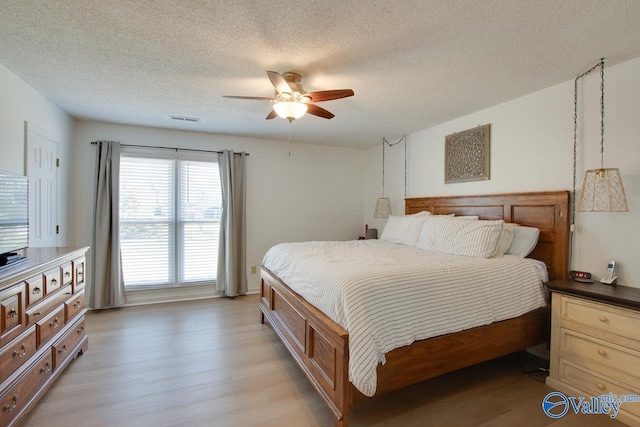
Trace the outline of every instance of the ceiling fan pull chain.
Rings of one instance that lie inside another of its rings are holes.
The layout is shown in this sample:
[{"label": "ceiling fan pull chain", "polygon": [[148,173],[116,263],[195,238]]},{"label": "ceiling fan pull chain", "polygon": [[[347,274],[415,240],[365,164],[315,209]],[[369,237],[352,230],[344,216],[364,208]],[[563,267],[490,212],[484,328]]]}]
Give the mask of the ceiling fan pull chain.
[{"label": "ceiling fan pull chain", "polygon": [[292,120],[288,120],[289,124],[289,157],[291,157],[291,149],[292,145],[291,134],[292,124]]}]

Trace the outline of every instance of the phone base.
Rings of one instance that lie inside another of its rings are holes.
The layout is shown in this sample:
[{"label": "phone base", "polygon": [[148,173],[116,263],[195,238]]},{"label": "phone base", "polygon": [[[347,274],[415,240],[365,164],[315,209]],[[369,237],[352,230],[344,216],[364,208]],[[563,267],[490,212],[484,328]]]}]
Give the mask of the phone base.
[{"label": "phone base", "polygon": [[617,276],[614,276],[613,278],[609,280],[603,279],[600,280],[601,283],[609,285],[616,285],[617,283]]}]

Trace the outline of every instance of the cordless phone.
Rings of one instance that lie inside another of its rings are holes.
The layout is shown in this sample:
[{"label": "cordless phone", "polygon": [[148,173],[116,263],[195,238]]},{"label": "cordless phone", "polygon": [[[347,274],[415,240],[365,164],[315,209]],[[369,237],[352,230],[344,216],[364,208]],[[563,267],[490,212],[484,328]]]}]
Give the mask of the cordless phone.
[{"label": "cordless phone", "polygon": [[617,277],[615,274],[615,270],[616,262],[612,260],[610,261],[609,261],[607,265],[607,269],[604,276],[601,280],[602,283],[609,284],[611,285],[616,283],[617,279]]}]

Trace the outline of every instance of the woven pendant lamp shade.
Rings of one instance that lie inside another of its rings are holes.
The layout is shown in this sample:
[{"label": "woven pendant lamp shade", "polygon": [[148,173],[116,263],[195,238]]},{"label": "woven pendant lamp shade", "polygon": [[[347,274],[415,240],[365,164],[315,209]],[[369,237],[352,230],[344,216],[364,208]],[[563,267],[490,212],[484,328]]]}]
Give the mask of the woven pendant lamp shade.
[{"label": "woven pendant lamp shade", "polygon": [[628,211],[625,193],[619,170],[616,168],[609,168],[607,169],[599,169],[587,170],[584,178],[582,190],[578,206],[578,211],[591,212],[624,212]]},{"label": "woven pendant lamp shade", "polygon": [[391,206],[390,199],[387,197],[377,198],[374,214],[374,218],[388,218],[391,214]]}]

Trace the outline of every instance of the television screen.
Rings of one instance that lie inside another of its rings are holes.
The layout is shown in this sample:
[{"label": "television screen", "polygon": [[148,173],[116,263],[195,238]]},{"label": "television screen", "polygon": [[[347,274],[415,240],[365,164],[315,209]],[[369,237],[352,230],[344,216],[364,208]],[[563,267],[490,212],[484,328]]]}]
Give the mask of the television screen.
[{"label": "television screen", "polygon": [[28,247],[29,233],[28,220],[29,216],[28,189],[29,181],[28,177],[3,171],[0,171],[0,254],[5,254]]}]

